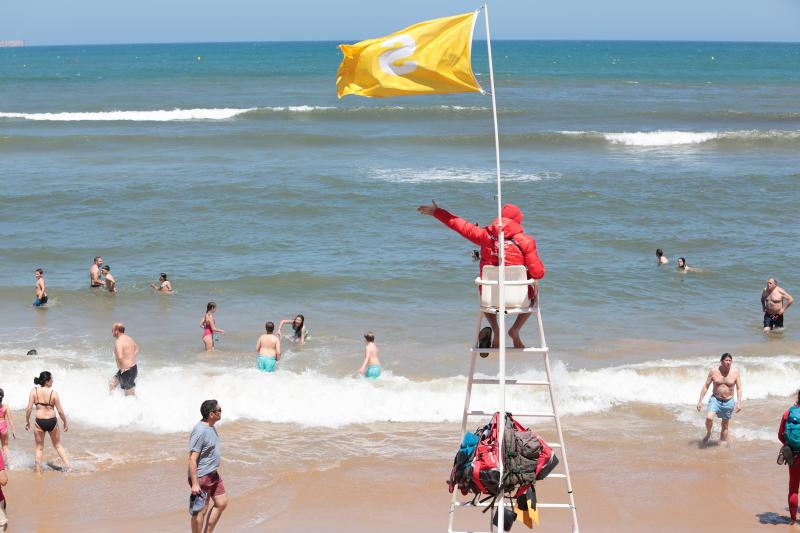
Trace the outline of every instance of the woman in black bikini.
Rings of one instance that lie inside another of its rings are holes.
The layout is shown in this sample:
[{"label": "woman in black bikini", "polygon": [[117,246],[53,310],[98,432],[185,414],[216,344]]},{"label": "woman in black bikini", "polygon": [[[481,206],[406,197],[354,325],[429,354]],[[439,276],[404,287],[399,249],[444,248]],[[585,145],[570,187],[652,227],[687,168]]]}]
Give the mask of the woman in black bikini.
[{"label": "woman in black bikini", "polygon": [[52,389],[53,379],[51,373],[47,371],[42,371],[39,377],[34,379],[34,384],[38,386],[33,388],[30,393],[25,415],[26,422],[25,427],[27,432],[30,428],[29,420],[34,404],[36,408],[34,430],[35,442],[35,468],[37,473],[41,474],[41,465],[45,433],[49,433],[53,445],[64,464],[64,469],[67,473],[72,470],[65,451],[60,443],[60,434],[57,424],[56,411],[63,422],[64,432],[68,431],[67,421],[60,403],[59,394]]}]

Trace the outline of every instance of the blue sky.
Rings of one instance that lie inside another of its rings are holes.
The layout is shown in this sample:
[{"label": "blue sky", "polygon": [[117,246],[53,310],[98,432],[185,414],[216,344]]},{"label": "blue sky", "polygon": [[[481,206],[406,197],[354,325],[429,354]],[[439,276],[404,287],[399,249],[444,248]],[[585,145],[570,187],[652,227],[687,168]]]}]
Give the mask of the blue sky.
[{"label": "blue sky", "polygon": [[[125,3],[112,0],[8,0],[0,4],[0,39],[23,39],[32,45],[154,42],[324,40],[351,41],[390,33],[417,21],[470,11],[481,4],[454,0],[406,0],[402,2],[341,0],[298,0],[283,2],[264,0],[140,0]],[[800,41],[800,0],[497,0],[490,3],[492,39],[588,39],[655,40]]]}]

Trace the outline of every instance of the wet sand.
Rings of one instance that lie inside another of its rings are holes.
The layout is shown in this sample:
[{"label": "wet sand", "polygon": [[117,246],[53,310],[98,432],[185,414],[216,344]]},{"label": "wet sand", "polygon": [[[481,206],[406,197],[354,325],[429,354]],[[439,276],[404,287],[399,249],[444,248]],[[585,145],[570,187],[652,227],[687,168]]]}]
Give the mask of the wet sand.
[{"label": "wet sand", "polygon": [[[786,503],[787,468],[775,464],[778,446],[764,441],[736,442],[734,422],[732,446],[698,446],[702,431],[688,424],[641,424],[642,411],[622,408],[580,423],[580,429],[566,434],[580,523],[583,531],[789,531]],[[222,474],[231,499],[218,531],[446,531],[449,500],[446,483],[456,445],[442,446],[428,456],[365,457],[345,460],[329,470],[295,471],[270,477],[252,475],[252,467],[223,459]],[[186,462],[180,451],[184,436],[162,435],[175,453],[175,459],[127,465],[95,472],[66,475],[49,470],[39,479],[30,470],[12,469],[7,490],[10,525],[16,531],[175,531],[188,529]],[[543,509],[541,531],[569,531],[568,511]],[[538,484],[539,501],[565,501],[565,482],[550,478]],[[485,530],[489,515],[470,509],[456,512],[456,527]],[[434,439],[457,441],[458,426],[449,424],[435,430]],[[281,453],[265,444],[263,453]],[[227,428],[220,428],[224,446]],[[514,531],[526,530],[521,524],[515,524]],[[757,405],[751,416],[762,415]]]}]

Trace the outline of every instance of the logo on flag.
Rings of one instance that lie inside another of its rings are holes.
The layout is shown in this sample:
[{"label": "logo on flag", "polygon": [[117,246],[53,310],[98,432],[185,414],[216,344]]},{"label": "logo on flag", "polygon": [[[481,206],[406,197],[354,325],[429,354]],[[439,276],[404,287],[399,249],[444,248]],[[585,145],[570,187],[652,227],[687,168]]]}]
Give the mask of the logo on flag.
[{"label": "logo on flag", "polygon": [[347,93],[370,97],[385,97],[426,94],[445,94],[467,92],[483,92],[475,78],[471,66],[471,45],[474,26],[478,11],[470,13],[421,22],[385,37],[362,41],[353,45],[339,45],[344,56],[337,73],[337,91],[339,99]]}]

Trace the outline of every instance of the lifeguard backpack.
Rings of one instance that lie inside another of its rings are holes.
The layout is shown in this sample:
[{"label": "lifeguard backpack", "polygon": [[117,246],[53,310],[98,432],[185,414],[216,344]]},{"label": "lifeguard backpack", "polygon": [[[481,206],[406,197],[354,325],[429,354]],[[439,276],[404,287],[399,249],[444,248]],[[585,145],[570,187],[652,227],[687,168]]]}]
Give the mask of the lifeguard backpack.
[{"label": "lifeguard backpack", "polygon": [[800,452],[800,406],[795,405],[790,408],[785,426],[784,427],[784,435],[786,439],[786,444],[795,452]]},{"label": "lifeguard backpack", "polygon": [[[498,428],[497,424],[499,413],[495,413],[490,423],[477,429],[474,433],[466,435],[456,456],[448,485],[451,493],[458,487],[463,495],[469,493],[495,495],[512,491],[517,495],[522,494],[538,480],[544,479],[558,465],[558,459],[543,439],[516,421],[510,413],[506,413],[504,439],[504,469],[502,483],[498,466]],[[478,443],[472,447],[476,439]]]}]

